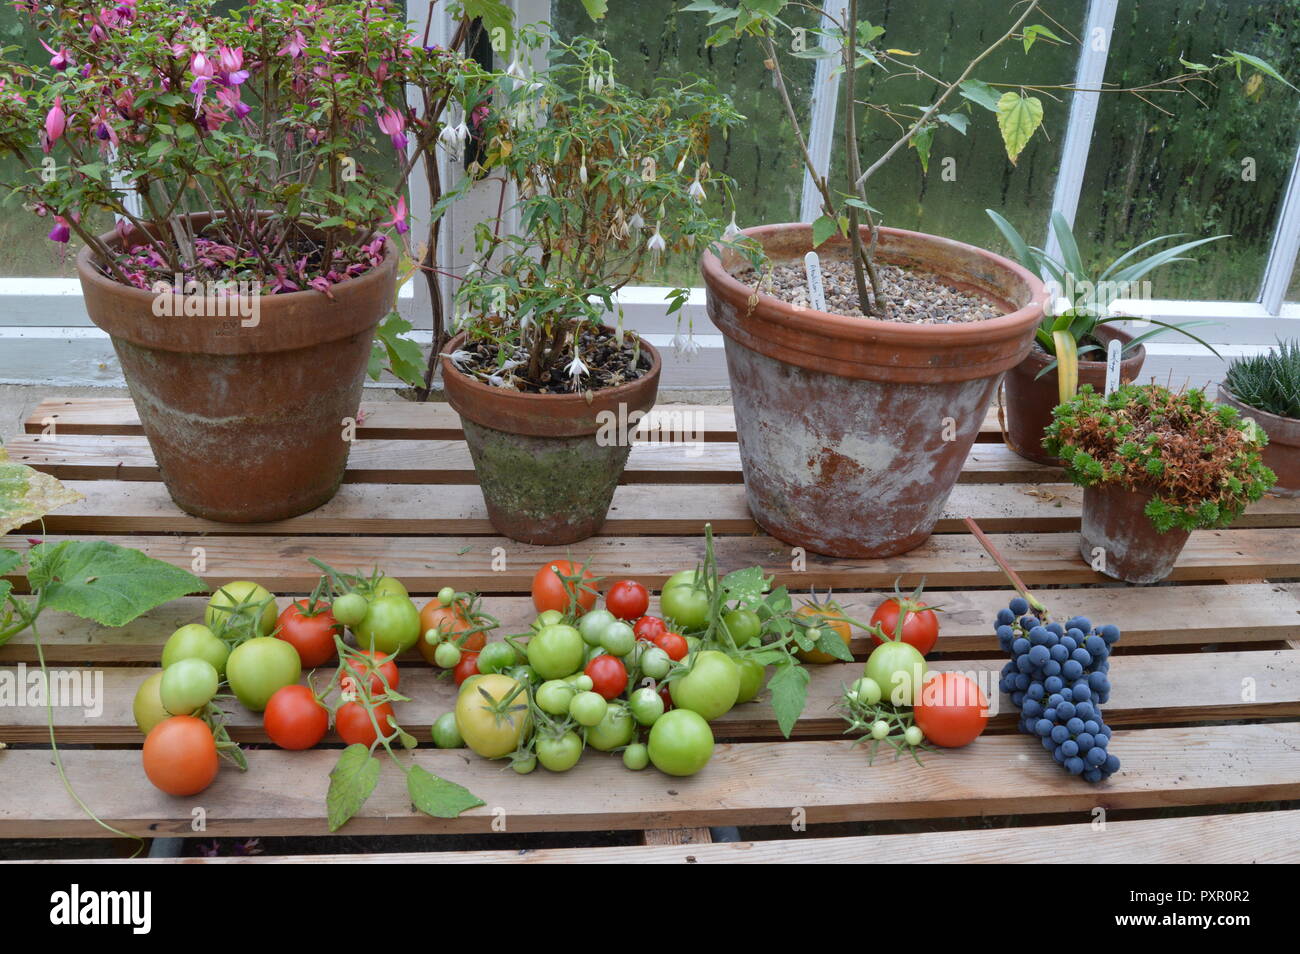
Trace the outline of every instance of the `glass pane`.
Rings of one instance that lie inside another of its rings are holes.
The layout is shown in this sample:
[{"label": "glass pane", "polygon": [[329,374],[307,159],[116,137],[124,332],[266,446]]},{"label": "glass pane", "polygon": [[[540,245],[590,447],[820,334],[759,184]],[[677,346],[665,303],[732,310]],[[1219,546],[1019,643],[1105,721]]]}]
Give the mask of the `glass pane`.
[{"label": "glass pane", "polygon": [[[1256,81],[1245,71],[1246,85],[1219,73],[1219,86],[1196,85],[1203,106],[1190,96],[1164,93],[1156,101],[1170,116],[1129,95],[1102,96],[1075,228],[1085,253],[1104,261],[1149,238],[1179,232],[1198,237],[1227,233],[1232,237],[1192,253],[1198,264],[1179,263],[1151,274],[1155,297],[1248,300],[1256,298],[1296,146],[1297,100],[1295,92],[1271,80]],[[1215,53],[1233,49],[1263,58],[1285,73],[1295,74],[1294,38],[1300,35],[1300,5],[1263,0],[1237,0],[1231,3],[1190,0],[1121,0],[1105,74],[1109,83],[1130,87],[1183,72],[1178,59],[1210,64]]]},{"label": "glass pane", "polygon": [[[620,82],[645,90],[656,77],[695,74],[705,77],[730,97],[747,122],[731,130],[729,138],[715,137],[711,147],[711,165],[736,179],[737,220],[742,227],[769,222],[798,221],[804,171],[792,130],[781,117],[781,107],[755,40],[732,42],[723,47],[706,48],[705,41],[712,31],[705,14],[680,11],[680,0],[639,0],[633,3],[611,4],[607,17],[594,23],[576,0],[554,0],[551,23],[562,39],[582,35],[596,37],[615,58]],[[802,124],[806,125],[814,67],[812,61],[790,57],[782,60],[782,71]],[[685,282],[700,285],[696,266],[679,264],[646,279],[655,283]],[[791,25],[812,25],[813,17],[809,12],[791,10]]]},{"label": "glass pane", "polygon": [[[966,135],[942,126],[935,135],[926,174],[914,149],[902,149],[867,182],[868,200],[883,213],[883,224],[941,235],[1006,253],[1005,244],[984,210],[998,210],[1034,245],[1045,238],[1068,114],[1068,96],[1054,100],[1043,95],[1044,123],[1014,165],[1008,161],[994,114],[960,97],[946,101],[944,111],[969,115]],[[1012,24],[1006,0],[966,0],[959,11],[946,0],[918,0],[910,4],[887,4],[882,12],[873,9],[867,18],[887,30],[879,42],[887,47],[921,52],[914,62],[934,77],[952,78]],[[1037,42],[1028,55],[1014,40],[978,68],[973,77],[998,85],[999,94],[1024,81],[1046,86],[1072,82],[1079,46]],[[909,78],[883,79],[868,67],[859,72],[859,99],[879,106],[932,103],[939,87],[932,81]],[[899,138],[900,128],[877,110],[868,110],[865,128],[859,136],[863,167],[868,166]],[[835,188],[844,189],[844,160],[837,141],[832,171]],[[1072,20],[1063,21],[1064,28],[1081,34],[1085,4],[1078,4]]]}]

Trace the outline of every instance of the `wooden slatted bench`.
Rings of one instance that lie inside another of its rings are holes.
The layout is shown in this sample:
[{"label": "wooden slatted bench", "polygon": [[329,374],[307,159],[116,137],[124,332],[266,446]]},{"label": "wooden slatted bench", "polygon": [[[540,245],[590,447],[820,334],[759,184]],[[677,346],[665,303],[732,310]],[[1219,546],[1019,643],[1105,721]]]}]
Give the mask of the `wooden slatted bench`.
[{"label": "wooden slatted bench", "polygon": [[[867,756],[838,737],[842,725],[829,706],[858,670],[848,663],[814,668],[807,708],[788,741],[781,738],[766,704],[743,706],[714,724],[720,744],[711,765],[692,779],[626,771],[616,759],[590,752],[570,774],[519,776],[467,753],[420,748],[412,758],[478,793],[487,805],[448,822],[421,816],[408,803],[400,774],[386,771],[365,810],[342,831],[347,835],[484,834],[491,850],[345,857],[354,860],[672,862],[854,861],[882,850],[935,862],[1037,860],[1047,847],[1089,861],[1296,861],[1300,767],[1300,502],[1266,497],[1229,530],[1194,533],[1168,584],[1135,588],[1101,579],[1075,555],[1081,496],[1055,469],[1023,461],[1001,445],[995,416],[987,420],[931,542],[907,555],[874,562],[808,556],[805,570],[793,572],[789,547],[758,532],[745,507],[731,408],[684,406],[705,428],[698,446],[662,443],[637,446],[603,534],[572,549],[603,573],[657,583],[702,556],[702,524],[712,522],[724,570],[760,563],[797,594],[828,587],[863,617],[886,590],[926,578],[928,591],[945,609],[934,669],[996,669],[1002,665],[990,621],[1010,590],[960,519],[973,515],[1056,615],[1086,614],[1124,628],[1111,670],[1115,689],[1106,713],[1124,769],[1100,787],[1066,776],[1033,741],[1015,733],[1015,713],[1005,697],[985,736],[966,749],[928,754],[924,765]],[[365,404],[345,483],[336,499],[310,514],[266,526],[221,525],[182,514],[165,494],[130,400],[75,399],[43,402],[7,448],[11,457],[58,476],[87,498],[46,517],[44,538],[101,536],[187,567],[201,554],[209,583],[255,578],[286,599],[308,591],[317,577],[308,555],[345,569],[379,566],[403,580],[419,599],[448,584],[483,592],[507,632],[523,629],[533,614],[526,593],[534,571],[552,552],[492,535],[455,415],[445,405]],[[104,711],[55,710],[56,734],[77,792],[110,824],[145,837],[325,836],[324,795],[335,752],[286,753],[268,746],[258,717],[237,708],[230,721],[233,738],[253,745],[246,775],[225,767],[212,788],[193,800],[163,796],[143,778],[131,705],[135,688],[172,630],[199,617],[203,598],[177,600],[118,631],[54,613],[41,619],[47,661],[62,668],[91,667],[103,673]],[[105,836],[68,796],[51,765],[44,709],[7,706],[0,713],[0,839]],[[454,688],[416,658],[404,671],[402,723],[419,738],[452,703]],[[519,851],[510,838],[528,832],[604,833],[640,831],[646,844]],[[0,648],[0,667],[33,666],[37,655],[28,633]],[[1119,812],[1121,838],[1094,838],[1096,809]],[[708,826],[740,826],[750,838],[735,844],[708,844]],[[861,835],[863,823],[910,821],[918,831]],[[25,528],[2,542],[21,551],[37,528]],[[203,832],[191,827],[196,803],[207,813]],[[807,820],[808,831],[790,831],[792,819]]]}]

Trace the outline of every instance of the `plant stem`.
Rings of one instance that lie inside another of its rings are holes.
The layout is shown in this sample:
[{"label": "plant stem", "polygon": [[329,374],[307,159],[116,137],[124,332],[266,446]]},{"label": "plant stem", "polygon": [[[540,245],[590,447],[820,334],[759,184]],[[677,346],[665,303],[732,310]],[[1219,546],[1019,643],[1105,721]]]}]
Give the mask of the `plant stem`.
[{"label": "plant stem", "polygon": [[965,517],[964,522],[981,545],[1002,570],[1017,592],[1028,601],[1031,607],[1040,612],[1046,609],[1045,605],[1032,595],[1023,581],[993,544],[991,540],[971,517]]}]

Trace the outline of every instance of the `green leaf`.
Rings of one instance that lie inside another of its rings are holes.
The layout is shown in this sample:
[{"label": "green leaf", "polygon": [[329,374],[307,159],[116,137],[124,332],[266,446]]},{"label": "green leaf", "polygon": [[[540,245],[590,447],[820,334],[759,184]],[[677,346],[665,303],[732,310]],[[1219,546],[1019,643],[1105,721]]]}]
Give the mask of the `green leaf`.
[{"label": "green leaf", "polygon": [[997,101],[997,121],[1002,134],[1008,158],[1014,164],[1025,146],[1042,122],[1043,116],[1043,107],[1041,101],[1035,97],[1024,96],[1010,90]]},{"label": "green leaf", "polygon": [[1041,24],[1034,24],[1024,28],[1022,36],[1024,48],[1024,52],[1028,53],[1036,39],[1040,36],[1045,37],[1058,43],[1066,43],[1047,27]]},{"label": "green leaf", "polygon": [[1041,268],[1038,256],[1028,245],[1015,227],[995,210],[986,209],[986,213],[992,220],[1006,240],[1017,260],[1032,272],[1037,274]]},{"label": "green leaf", "polygon": [[376,339],[383,347],[387,358],[388,368],[397,377],[408,385],[417,386],[422,384],[426,368],[424,356],[417,342],[402,336],[412,328],[411,323],[394,310],[376,329]]},{"label": "green leaf", "polygon": [[608,11],[608,4],[607,0],[582,0],[583,5],[591,20],[598,20],[603,18]]},{"label": "green leaf", "polygon": [[959,92],[961,96],[994,113],[999,112],[999,96],[993,87],[983,81],[971,79],[963,82],[959,86]]},{"label": "green leaf", "polygon": [[441,778],[430,773],[419,765],[415,765],[407,772],[408,790],[412,802],[417,809],[431,816],[441,818],[455,818],[465,811],[485,804],[482,800],[459,784]]},{"label": "green leaf", "polygon": [[823,215],[813,222],[812,230],[813,244],[814,248],[818,247],[840,231],[839,225],[836,219]]},{"label": "green leaf", "polygon": [[337,831],[360,810],[376,786],[381,767],[379,760],[373,756],[367,746],[357,743],[349,746],[343,751],[336,765],[330,774],[330,782],[326,799],[329,831]]},{"label": "green leaf", "polygon": [[916,150],[924,173],[928,173],[928,165],[931,147],[936,126],[928,125],[919,130],[911,137],[909,145]]},{"label": "green leaf", "polygon": [[721,586],[728,600],[740,600],[747,603],[760,601],[771,584],[772,578],[765,575],[762,567],[755,566],[728,573],[721,581]]},{"label": "green leaf", "polygon": [[1298,89],[1283,77],[1277,70],[1266,61],[1253,55],[1233,50],[1228,61],[1237,66],[1238,76],[1240,75],[1240,63],[1244,62],[1268,76],[1285,84],[1293,89]]},{"label": "green leaf", "polygon": [[23,557],[18,552],[3,548],[0,552],[0,577],[7,575],[21,563]]},{"label": "green leaf", "polygon": [[490,36],[496,28],[507,30],[512,26],[514,16],[512,7],[504,0],[462,0],[461,6],[463,15],[471,19],[481,19]]},{"label": "green leaf", "polygon": [[805,706],[810,675],[804,667],[791,660],[777,668],[768,684],[773,711],[783,736],[788,738]]},{"label": "green leaf", "polygon": [[963,113],[950,113],[948,114],[940,114],[938,117],[939,121],[949,126],[961,134],[966,135],[970,117]]},{"label": "green leaf", "polygon": [[4,448],[0,446],[0,535],[7,534],[15,529],[38,519],[56,508],[83,499],[83,495],[65,487],[55,478],[25,465],[10,461]]},{"label": "green leaf", "polygon": [[208,590],[202,580],[187,571],[145,555],[139,551],[100,540],[89,540],[37,545],[29,553],[29,585],[34,590],[41,590],[45,605],[109,626],[122,627],[149,610],[179,597]]},{"label": "green leaf", "polygon": [[843,640],[833,629],[828,627],[821,630],[815,648],[841,661],[852,662],[854,657]]}]

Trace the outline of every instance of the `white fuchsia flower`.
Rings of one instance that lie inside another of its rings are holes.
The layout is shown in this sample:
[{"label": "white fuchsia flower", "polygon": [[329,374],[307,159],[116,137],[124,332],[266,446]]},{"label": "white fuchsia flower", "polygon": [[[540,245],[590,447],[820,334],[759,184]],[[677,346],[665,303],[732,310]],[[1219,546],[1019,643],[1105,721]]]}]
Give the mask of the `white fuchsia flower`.
[{"label": "white fuchsia flower", "polygon": [[723,239],[728,241],[733,240],[741,235],[741,231],[736,222],[734,210],[730,222],[722,234]]},{"label": "white fuchsia flower", "polygon": [[698,203],[703,202],[706,196],[705,189],[697,176],[691,183],[688,189],[688,193],[689,197]]}]

